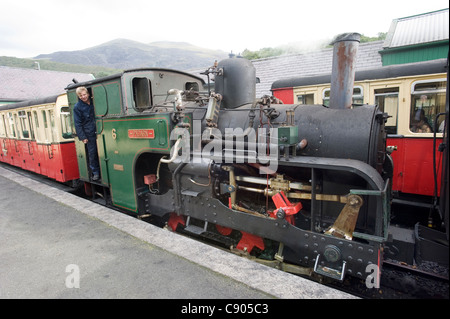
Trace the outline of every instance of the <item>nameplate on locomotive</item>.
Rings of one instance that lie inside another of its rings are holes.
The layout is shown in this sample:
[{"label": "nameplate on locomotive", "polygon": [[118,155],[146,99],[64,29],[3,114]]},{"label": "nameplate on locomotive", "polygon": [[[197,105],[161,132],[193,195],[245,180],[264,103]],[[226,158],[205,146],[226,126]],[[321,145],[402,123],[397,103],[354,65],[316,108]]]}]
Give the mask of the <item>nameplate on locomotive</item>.
[{"label": "nameplate on locomotive", "polygon": [[154,133],[154,129],[129,129],[128,132],[128,137],[132,139],[154,139],[155,137]]}]

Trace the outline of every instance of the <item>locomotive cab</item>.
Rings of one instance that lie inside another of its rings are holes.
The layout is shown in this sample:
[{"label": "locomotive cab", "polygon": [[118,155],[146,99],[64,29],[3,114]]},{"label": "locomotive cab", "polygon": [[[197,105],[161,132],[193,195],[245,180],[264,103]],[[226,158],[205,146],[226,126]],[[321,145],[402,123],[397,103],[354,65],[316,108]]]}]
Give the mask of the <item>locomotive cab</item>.
[{"label": "locomotive cab", "polygon": [[[167,92],[173,88],[180,88],[184,91],[193,93],[187,98],[193,101],[195,97],[193,92],[203,89],[204,83],[202,79],[183,72],[164,69],[137,69],[126,71],[122,73],[82,83],[76,83],[66,87],[71,113],[78,100],[75,90],[81,86],[86,87],[91,94],[95,111],[96,124],[97,144],[101,173],[101,181],[95,182],[110,191],[111,203],[136,213],[138,212],[135,190],[144,186],[144,176],[148,174],[140,163],[151,163],[159,160],[162,156],[170,153],[170,149],[173,143],[170,139],[170,133],[174,126],[174,118],[182,113],[177,109],[179,96]],[[82,142],[75,137],[80,175],[80,179],[90,184],[94,183],[90,177],[87,153]],[[192,121],[192,116],[184,113],[182,121],[188,124]]]}]

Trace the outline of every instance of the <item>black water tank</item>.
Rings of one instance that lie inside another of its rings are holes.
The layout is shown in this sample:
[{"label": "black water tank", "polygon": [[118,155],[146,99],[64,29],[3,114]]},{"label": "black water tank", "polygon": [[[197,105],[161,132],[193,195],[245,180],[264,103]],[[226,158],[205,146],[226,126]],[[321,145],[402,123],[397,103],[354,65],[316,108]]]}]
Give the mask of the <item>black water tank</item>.
[{"label": "black water tank", "polygon": [[237,57],[227,59],[223,60],[218,63],[218,68],[224,71],[220,74],[215,76],[215,92],[221,94],[223,97],[221,108],[233,109],[246,104],[250,104],[254,103],[256,94],[256,72],[254,67],[250,61],[246,59]]}]

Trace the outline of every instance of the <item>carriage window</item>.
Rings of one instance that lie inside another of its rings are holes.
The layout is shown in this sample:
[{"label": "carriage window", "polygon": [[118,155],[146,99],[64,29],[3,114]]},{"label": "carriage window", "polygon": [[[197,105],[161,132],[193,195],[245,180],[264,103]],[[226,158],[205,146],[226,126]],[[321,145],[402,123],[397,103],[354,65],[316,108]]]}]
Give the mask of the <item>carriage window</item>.
[{"label": "carriage window", "polygon": [[444,124],[444,116],[440,116],[436,123],[436,116],[438,113],[445,112],[445,100],[446,80],[444,79],[437,80],[421,81],[413,83],[411,93],[410,131],[416,133],[427,133],[434,132],[435,128],[437,132],[443,132]]},{"label": "carriage window", "polygon": [[35,140],[35,133],[34,129],[33,124],[31,113],[30,111],[27,111],[27,116],[28,124],[30,129],[31,139]]},{"label": "carriage window", "polygon": [[6,131],[5,118],[3,114],[2,115],[0,123],[0,136],[5,137],[6,135]]},{"label": "carriage window", "polygon": [[323,105],[327,107],[329,106],[330,93],[330,89],[328,88],[323,91]]},{"label": "carriage window", "polygon": [[363,88],[361,87],[354,87],[352,100],[353,104],[362,104],[364,103],[363,96]]},{"label": "carriage window", "polygon": [[314,94],[303,94],[301,95],[297,95],[297,103],[299,104],[310,105],[314,104]]},{"label": "carriage window", "polygon": [[42,110],[43,124],[44,132],[45,136],[45,140],[48,141],[49,141],[48,132],[48,126],[49,128],[48,124],[47,115],[45,110]]},{"label": "carriage window", "polygon": [[69,139],[73,137],[72,132],[73,134],[72,127],[73,127],[70,114],[69,109],[68,107],[62,107],[61,110],[61,123],[62,137],[66,139]]},{"label": "carriage window", "polygon": [[385,126],[387,134],[397,134],[398,114],[398,96],[399,88],[388,88],[386,89],[379,89],[375,90],[375,104],[378,105],[381,111],[386,113],[390,116],[387,120]]},{"label": "carriage window", "polygon": [[21,136],[19,127],[18,123],[18,119],[17,114],[14,114],[14,119],[13,117],[14,122],[14,126],[16,130],[16,134],[19,139]]},{"label": "carriage window", "polygon": [[11,112],[9,112],[7,116],[8,116],[8,117],[7,121],[9,122],[8,124],[10,129],[9,129],[11,136],[9,137],[16,137],[15,126],[13,116]]},{"label": "carriage window", "polygon": [[[358,86],[356,88],[355,86],[353,90],[352,103],[355,104],[363,104],[364,95],[363,94],[363,88]],[[330,88],[323,90],[323,105],[328,107],[329,106],[330,92]]]},{"label": "carriage window", "polygon": [[132,82],[134,107],[139,113],[145,110],[150,108],[153,104],[151,99],[152,95],[151,90],[151,83],[149,79],[145,78],[133,78]]},{"label": "carriage window", "polygon": [[28,129],[28,127],[26,123],[27,119],[25,111],[20,111],[18,112],[19,118],[20,128],[23,138],[24,138],[28,139],[30,136]]},{"label": "carriage window", "polygon": [[39,122],[37,111],[33,111],[33,116],[35,121],[36,133],[36,140],[39,141],[41,140],[41,134]]},{"label": "carriage window", "polygon": [[57,137],[56,130],[54,115],[54,110],[48,110],[49,117],[50,121],[51,135],[52,141],[56,141],[56,135]]}]

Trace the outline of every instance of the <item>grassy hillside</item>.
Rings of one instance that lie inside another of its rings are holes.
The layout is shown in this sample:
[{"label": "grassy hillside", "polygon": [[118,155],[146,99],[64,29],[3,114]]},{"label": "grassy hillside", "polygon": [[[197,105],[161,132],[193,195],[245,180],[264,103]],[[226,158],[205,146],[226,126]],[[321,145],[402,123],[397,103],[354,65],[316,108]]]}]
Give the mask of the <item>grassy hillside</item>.
[{"label": "grassy hillside", "polygon": [[61,51],[48,54],[42,54],[34,58],[50,60],[54,62],[100,66],[117,69],[147,68],[148,67],[167,68],[179,70],[187,70],[199,68],[206,68],[213,64],[215,60],[220,60],[228,56],[225,52],[196,47],[187,43],[179,42],[159,42],[147,44],[125,39],[117,39],[89,48],[76,51]]},{"label": "grassy hillside", "polygon": [[42,59],[27,59],[11,57],[4,56],[0,56],[0,65],[3,66],[36,69],[38,65],[34,62],[39,62],[39,65],[42,70],[47,70],[67,72],[84,73],[93,74],[97,78],[102,77],[122,72],[120,69],[116,69],[99,66],[70,64],[65,63],[53,62],[48,60]]}]

